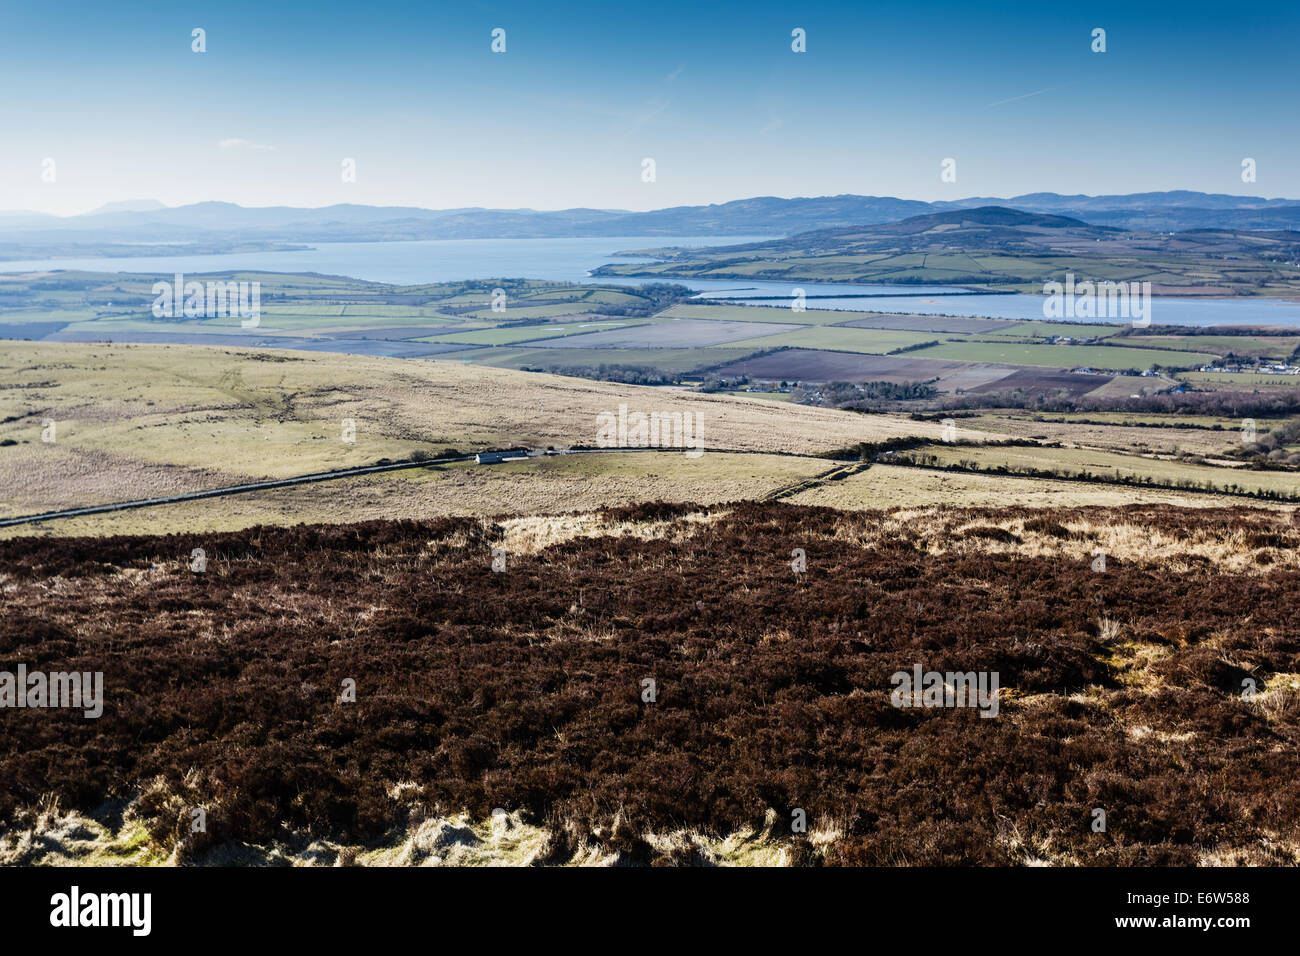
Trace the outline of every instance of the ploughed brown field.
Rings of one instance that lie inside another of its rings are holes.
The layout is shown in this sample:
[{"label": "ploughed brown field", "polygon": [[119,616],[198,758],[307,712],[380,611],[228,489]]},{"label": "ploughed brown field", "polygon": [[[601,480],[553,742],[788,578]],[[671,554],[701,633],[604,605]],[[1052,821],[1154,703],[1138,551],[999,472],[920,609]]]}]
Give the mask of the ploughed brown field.
[{"label": "ploughed brown field", "polygon": [[[707,863],[762,859],[802,864],[1293,864],[1300,861],[1299,523],[1293,514],[1240,508],[920,509],[887,513],[750,503],[730,506],[650,505],[568,517],[317,525],[201,536],[11,540],[0,545],[0,669],[103,671],[106,707],[98,721],[64,711],[0,709],[0,862],[75,861],[74,845],[131,838],[129,861],[220,862],[252,848],[272,862],[360,862],[383,846],[403,862],[442,862],[489,849],[505,830],[538,835],[517,862]],[[1002,690],[995,718],[964,708],[902,709],[890,704],[893,672],[997,671]],[[187,569],[192,548],[207,551],[203,574]],[[206,808],[206,832],[191,833],[194,807]],[[344,680],[356,681],[356,703],[339,700]],[[806,552],[807,572],[793,573],[794,548]],[[493,548],[504,549],[505,570],[493,571]],[[657,699],[643,700],[644,679],[654,679]],[[790,830],[802,809],[808,832]]]}]

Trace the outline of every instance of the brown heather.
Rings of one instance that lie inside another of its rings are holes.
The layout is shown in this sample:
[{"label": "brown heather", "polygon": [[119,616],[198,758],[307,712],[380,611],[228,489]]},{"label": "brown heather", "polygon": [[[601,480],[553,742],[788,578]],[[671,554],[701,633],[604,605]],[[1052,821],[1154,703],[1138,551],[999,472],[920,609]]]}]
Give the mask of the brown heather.
[{"label": "brown heather", "polygon": [[[478,844],[471,825],[502,807],[530,862],[710,863],[738,832],[777,846],[780,862],[815,864],[1294,864],[1300,862],[1300,636],[1296,621],[1300,525],[1291,514],[1243,508],[926,509],[888,514],[749,502],[719,507],[656,504],[567,519],[483,521],[471,518],[254,529],[224,535],[14,540],[0,545],[0,668],[103,670],[107,705],[98,722],[64,711],[0,710],[0,860],[40,861],[39,833],[70,833],[69,811],[139,826],[159,860],[222,862],[239,843],[345,847],[323,858],[347,862],[406,833],[404,848],[383,862],[425,862]],[[997,670],[1004,693],[996,719],[963,709],[901,710],[889,705],[890,675],[919,663],[927,670]],[[188,809],[208,807],[208,834],[190,836]],[[195,576],[185,566],[192,547],[207,549],[208,572]],[[492,547],[514,547],[504,574],[490,571]],[[792,809],[807,811],[809,836],[788,834]],[[337,701],[344,678],[357,680],[358,702]],[[807,574],[791,573],[791,549],[807,551]],[[658,702],[642,703],[641,680],[657,681]],[[1106,809],[1108,832],[1090,831],[1095,807]],[[1089,568],[1097,549],[1108,553],[1105,573]],[[1260,694],[1244,701],[1243,680],[1254,679]]]}]

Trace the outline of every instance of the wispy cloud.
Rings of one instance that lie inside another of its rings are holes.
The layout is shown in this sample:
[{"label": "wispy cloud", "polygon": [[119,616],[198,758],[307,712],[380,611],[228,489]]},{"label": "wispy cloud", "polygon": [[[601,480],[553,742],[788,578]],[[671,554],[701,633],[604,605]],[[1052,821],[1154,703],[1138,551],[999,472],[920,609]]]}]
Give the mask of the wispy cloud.
[{"label": "wispy cloud", "polygon": [[276,150],[275,146],[257,143],[243,138],[227,138],[219,141],[218,146],[224,150],[248,150],[265,151]]},{"label": "wispy cloud", "polygon": [[[673,95],[666,90],[663,94],[654,97],[647,101],[644,107],[634,115],[630,127],[625,135],[624,139],[636,133],[666,111],[673,102]],[[677,78],[685,71],[686,67],[684,63],[664,77],[664,88],[672,86]]]},{"label": "wispy cloud", "polygon": [[1015,96],[988,104],[985,108],[990,108],[1025,99],[1036,96],[1059,89],[1061,87],[1051,87],[1040,90]]}]

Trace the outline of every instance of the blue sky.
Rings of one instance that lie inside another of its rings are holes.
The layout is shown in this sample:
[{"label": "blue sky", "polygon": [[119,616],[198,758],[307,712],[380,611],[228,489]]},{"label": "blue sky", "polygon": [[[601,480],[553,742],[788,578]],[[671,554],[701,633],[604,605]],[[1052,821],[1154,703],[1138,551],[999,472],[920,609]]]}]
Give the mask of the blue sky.
[{"label": "blue sky", "polygon": [[[1300,3],[1037,4],[881,3],[455,3],[62,3],[56,8],[5,0],[0,13],[0,208],[75,214],[112,200],[156,198],[170,205],[206,200],[313,206],[344,202],[427,206],[656,208],[765,195],[875,194],[927,200],[1043,191],[1101,193],[1172,189],[1300,197],[1300,97],[1296,85]],[[191,53],[192,28],[206,29],[207,53]],[[1094,27],[1107,29],[1107,53],[1090,51]],[[506,54],[491,53],[491,30],[506,29]],[[1257,183],[1240,181],[1244,157],[1257,160]],[[807,53],[792,53],[790,32],[807,30]],[[357,182],[340,181],[343,158],[356,159]],[[941,162],[957,159],[957,182],[940,181]],[[640,180],[645,156],[656,160],[656,182]],[[41,182],[45,158],[55,160],[56,182]]]}]

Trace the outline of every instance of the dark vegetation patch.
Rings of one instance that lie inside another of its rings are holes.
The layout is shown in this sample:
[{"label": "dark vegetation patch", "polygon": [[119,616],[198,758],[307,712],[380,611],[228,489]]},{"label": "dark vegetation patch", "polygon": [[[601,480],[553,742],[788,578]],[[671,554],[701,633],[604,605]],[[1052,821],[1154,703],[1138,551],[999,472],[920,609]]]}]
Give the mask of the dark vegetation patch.
[{"label": "dark vegetation patch", "polygon": [[[812,829],[839,829],[828,848],[801,847],[794,859],[846,864],[1018,864],[1032,851],[1092,864],[1192,863],[1202,850],[1295,843],[1300,812],[1300,712],[1272,713],[1241,699],[1241,678],[1300,671],[1296,571],[1273,566],[1246,576],[1206,565],[1186,573],[1131,558],[1094,574],[1085,559],[982,552],[956,530],[1027,518],[1025,534],[1122,520],[1175,539],[1293,540],[1294,518],[1246,509],[970,509],[886,531],[878,514],[743,503],[679,541],[578,537],[532,555],[510,555],[504,574],[490,569],[501,529],[469,519],[269,528],[220,535],[9,541],[0,546],[0,669],[104,671],[106,704],[98,721],[62,710],[0,710],[0,831],[51,793],[69,810],[135,799],[132,812],[165,847],[188,839],[189,807],[208,807],[208,841],[268,844],[290,830],[350,841],[377,839],[404,821],[389,788],[409,780],[446,811],[522,810],[557,833],[615,831],[635,858],[644,833],[685,827],[721,835],[803,807]],[[921,664],[925,670],[997,671],[1008,695],[995,719],[964,709],[895,709],[889,700],[891,674]],[[1136,686],[1098,632],[1101,617],[1120,624],[1119,642],[1151,643],[1168,651]],[[698,508],[650,504],[607,512],[615,520],[668,519]],[[185,568],[193,547],[207,551],[206,573]],[[1091,833],[1092,808],[1106,808],[1109,832]],[[807,573],[791,572],[793,548],[806,549]],[[346,678],[356,680],[357,703],[338,701]],[[642,702],[642,679],[657,681],[657,701]]]},{"label": "dark vegetation patch", "polygon": [[829,382],[814,391],[803,388],[792,389],[792,400],[804,404],[862,412],[872,412],[892,408],[902,403],[938,397],[939,392],[933,385],[923,382],[909,382],[899,383],[883,381],[857,383],[845,382]]},{"label": "dark vegetation patch", "polygon": [[1068,539],[1075,537],[1073,533],[1059,522],[1040,515],[1025,520],[1023,526],[1026,531],[1042,534],[1059,539]]},{"label": "dark vegetation patch", "polygon": [[597,365],[529,365],[521,366],[521,371],[530,371],[627,384],[650,385],[672,385],[681,384],[686,373],[669,371],[643,365],[610,363],[601,363]]},{"label": "dark vegetation patch", "polygon": [[1004,543],[1019,543],[1022,539],[1010,531],[996,526],[986,525],[978,525],[965,529],[960,536],[967,539],[976,539],[994,541]]},{"label": "dark vegetation patch", "polygon": [[962,363],[943,360],[905,358],[802,348],[783,348],[726,364],[714,370],[721,377],[743,375],[756,380],[784,380],[814,383],[833,381],[887,381],[899,383],[934,380],[961,367]]},{"label": "dark vegetation patch", "polygon": [[974,386],[969,390],[974,393],[1003,392],[1017,390],[1031,394],[1050,394],[1078,398],[1110,382],[1114,376],[1108,375],[1074,373],[1066,370],[1038,369],[1027,369],[1021,368],[996,381]]},{"label": "dark vegetation patch", "polygon": [[[955,411],[981,409],[1019,409],[1044,413],[1119,412],[1240,418],[1276,418],[1300,414],[1300,389],[1287,386],[1265,391],[1257,387],[1229,390],[1201,391],[1168,391],[1131,397],[1089,393],[1077,396],[1064,387],[1045,391],[1036,388],[1008,387],[1008,379],[1002,379],[985,388],[969,388],[965,394],[941,397],[932,404],[942,409]],[[1100,377],[1079,375],[1078,378],[1094,377],[1102,385]],[[1043,370],[1048,375],[1064,374]]]}]

